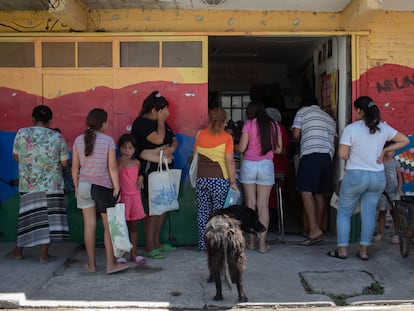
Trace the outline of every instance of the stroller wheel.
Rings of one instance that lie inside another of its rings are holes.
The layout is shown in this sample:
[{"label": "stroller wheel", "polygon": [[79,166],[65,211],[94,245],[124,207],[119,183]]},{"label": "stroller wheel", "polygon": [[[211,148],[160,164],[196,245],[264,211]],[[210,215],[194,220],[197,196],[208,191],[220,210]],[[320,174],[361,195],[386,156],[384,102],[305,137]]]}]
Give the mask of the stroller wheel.
[{"label": "stroller wheel", "polygon": [[399,239],[400,253],[402,257],[407,257],[409,253],[412,241],[411,242],[411,238],[406,236],[402,233],[399,234]]}]

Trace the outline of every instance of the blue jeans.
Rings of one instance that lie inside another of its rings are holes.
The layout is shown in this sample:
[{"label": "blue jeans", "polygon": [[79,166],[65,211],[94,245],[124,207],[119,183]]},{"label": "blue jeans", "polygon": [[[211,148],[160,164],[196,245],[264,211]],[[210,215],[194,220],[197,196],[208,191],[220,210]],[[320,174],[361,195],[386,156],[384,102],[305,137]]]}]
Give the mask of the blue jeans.
[{"label": "blue jeans", "polygon": [[361,232],[360,245],[369,246],[371,245],[376,219],[376,210],[379,199],[385,187],[385,176],[384,171],[376,172],[361,170],[346,170],[345,174],[342,181],[339,197],[337,219],[337,245],[340,247],[348,246],[349,242],[351,217],[356,206],[357,201],[360,200],[361,216]]}]

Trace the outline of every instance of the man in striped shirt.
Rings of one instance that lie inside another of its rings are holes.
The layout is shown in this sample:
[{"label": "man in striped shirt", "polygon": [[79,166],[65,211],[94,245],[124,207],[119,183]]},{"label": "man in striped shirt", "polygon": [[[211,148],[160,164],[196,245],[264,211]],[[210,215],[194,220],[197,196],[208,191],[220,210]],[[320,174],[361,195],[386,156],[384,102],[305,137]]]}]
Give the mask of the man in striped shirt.
[{"label": "man in striped shirt", "polygon": [[296,188],[300,192],[305,210],[309,223],[309,230],[308,237],[301,245],[309,246],[322,241],[322,235],[321,224],[325,206],[324,194],[329,193],[331,186],[332,160],[335,151],[336,123],[333,118],[319,107],[316,98],[312,97],[310,98],[304,98],[302,102],[303,107],[299,109],[295,116],[292,127],[293,135],[294,139],[300,140],[300,159],[296,179]]}]

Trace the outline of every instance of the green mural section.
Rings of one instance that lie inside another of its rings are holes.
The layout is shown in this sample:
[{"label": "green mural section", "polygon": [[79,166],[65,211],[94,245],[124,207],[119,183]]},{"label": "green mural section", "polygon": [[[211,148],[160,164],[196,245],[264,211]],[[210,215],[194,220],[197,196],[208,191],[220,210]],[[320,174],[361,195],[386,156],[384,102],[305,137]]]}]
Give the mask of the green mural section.
[{"label": "green mural section", "polygon": [[19,205],[19,196],[17,192],[15,195],[6,200],[1,202],[0,215],[0,228],[1,236],[0,241],[15,241],[16,238],[17,228],[18,209]]},{"label": "green mural section", "polygon": [[[196,213],[195,190],[191,188],[190,183],[182,182],[180,188],[179,203],[181,208],[177,211],[169,212],[165,220],[161,234],[161,242],[166,242],[178,245],[196,245],[198,239],[197,234]],[[0,241],[7,242],[12,242],[16,241],[19,200],[19,196],[17,193],[13,197],[1,203],[0,214],[0,230],[1,234]],[[82,211],[77,208],[74,193],[72,192],[65,195],[70,234],[70,241],[74,242],[83,243],[83,220]],[[144,245],[144,220],[139,221],[138,243],[139,247]],[[96,234],[97,244],[103,244],[103,229],[101,221],[99,219]]]}]

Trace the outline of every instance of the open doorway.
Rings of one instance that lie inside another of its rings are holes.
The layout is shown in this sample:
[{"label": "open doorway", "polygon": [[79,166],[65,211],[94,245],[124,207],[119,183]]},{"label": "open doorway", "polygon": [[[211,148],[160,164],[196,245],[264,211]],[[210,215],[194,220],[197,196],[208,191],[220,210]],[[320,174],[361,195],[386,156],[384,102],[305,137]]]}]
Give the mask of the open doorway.
[{"label": "open doorway", "polygon": [[[246,120],[245,108],[251,99],[262,99],[266,106],[275,108],[280,111],[282,125],[290,132],[290,127],[301,102],[302,98],[310,94],[316,96],[321,103],[321,107],[333,116],[340,124],[344,124],[347,116],[340,112],[347,109],[337,109],[341,106],[347,106],[351,100],[351,83],[350,36],[302,36],[298,35],[293,37],[269,36],[210,36],[208,44],[209,58],[209,107],[216,106],[222,106],[228,113],[236,143],[241,132],[242,123]],[[283,193],[284,201],[284,221],[286,233],[304,233],[307,229],[307,221],[304,215],[302,203],[295,187],[295,164],[298,160],[299,142],[291,139],[289,145],[289,165]],[[276,209],[271,209],[271,218],[270,231],[279,228]],[[328,206],[324,230],[329,229],[329,209]],[[272,201],[270,205],[277,203]]]}]

